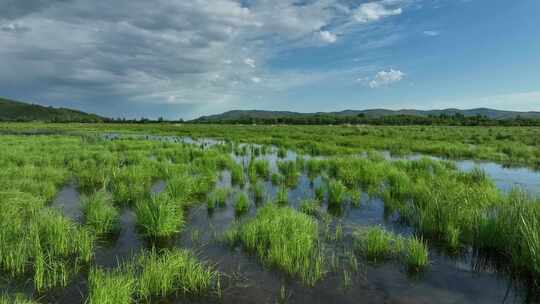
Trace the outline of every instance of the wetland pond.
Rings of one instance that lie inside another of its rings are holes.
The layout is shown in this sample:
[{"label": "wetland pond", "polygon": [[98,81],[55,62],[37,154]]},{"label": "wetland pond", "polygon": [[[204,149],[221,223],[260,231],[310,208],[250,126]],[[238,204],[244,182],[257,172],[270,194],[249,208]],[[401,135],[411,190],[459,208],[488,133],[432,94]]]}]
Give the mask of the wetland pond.
[{"label": "wetland pond", "polygon": [[[392,261],[375,264],[359,259],[358,268],[354,270],[347,267],[348,260],[345,249],[352,243],[352,231],[357,227],[379,225],[400,235],[408,236],[413,232],[412,228],[396,220],[396,215],[386,210],[381,199],[361,192],[359,206],[345,205],[338,213],[327,209],[326,205],[321,206],[323,212],[332,215],[325,221],[324,246],[335,264],[314,287],[306,287],[298,279],[292,278],[281,272],[264,266],[257,257],[244,251],[241,247],[232,248],[222,241],[222,234],[235,223],[253,217],[259,207],[250,194],[250,210],[239,218],[235,213],[233,196],[228,196],[226,206],[209,211],[204,203],[187,209],[185,218],[186,224],[181,233],[165,246],[192,248],[201,259],[212,265],[222,274],[221,295],[198,298],[172,297],[161,299],[158,303],[400,303],[534,303],[538,300],[521,282],[513,280],[496,266],[496,262],[486,260],[469,250],[451,256],[435,245],[430,245],[430,266],[420,274],[411,274],[400,264]],[[120,224],[121,230],[114,239],[99,243],[95,253],[94,264],[110,269],[128,259],[143,248],[151,246],[140,238],[135,227],[136,217],[131,209],[125,208],[121,210]],[[518,185],[531,194],[537,194],[540,189],[540,173],[524,168],[507,168],[495,163],[462,160],[454,162],[460,170],[469,171],[475,168],[483,169],[502,191],[506,192]],[[49,292],[42,297],[43,302],[58,303],[84,303],[88,292],[85,275],[81,274],[66,288]],[[81,219],[80,195],[75,184],[71,182],[59,192],[52,206],[61,209],[66,216],[76,221]],[[298,208],[302,200],[315,197],[315,189],[323,183],[321,176],[310,178],[302,172],[295,186],[288,190],[288,200],[291,207]],[[268,160],[272,173],[278,170],[278,160],[296,160],[298,155],[290,150],[279,158],[274,147],[269,152],[256,158]],[[143,136],[149,140],[159,140],[192,144],[208,147],[221,142],[209,139],[197,140],[179,137]],[[230,171],[222,170],[216,187],[229,187],[237,191],[250,189],[249,182],[242,186],[233,184]],[[268,199],[276,198],[279,188],[269,180],[262,182]],[[167,184],[166,180],[157,180],[150,191],[157,193],[165,190]],[[236,162],[244,165],[251,159],[251,155],[233,156]],[[113,140],[120,135],[108,134],[105,138]],[[396,159],[387,154],[387,158]]]}]

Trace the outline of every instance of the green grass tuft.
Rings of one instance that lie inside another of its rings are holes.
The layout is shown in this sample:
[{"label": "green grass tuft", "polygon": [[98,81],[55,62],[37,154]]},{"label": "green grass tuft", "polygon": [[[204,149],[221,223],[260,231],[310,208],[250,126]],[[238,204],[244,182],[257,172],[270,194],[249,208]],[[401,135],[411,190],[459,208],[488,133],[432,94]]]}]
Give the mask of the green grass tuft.
[{"label": "green grass tuft", "polygon": [[86,225],[98,235],[110,233],[117,231],[120,227],[118,226],[119,216],[118,210],[113,206],[111,197],[103,190],[101,190],[88,197],[82,197],[82,209],[84,216]]},{"label": "green grass tuft", "polygon": [[318,240],[318,225],[314,219],[289,207],[279,207],[274,204],[267,204],[259,210],[254,218],[244,223],[239,227],[234,227],[232,232],[226,237],[230,241],[240,241],[247,250],[257,254],[266,264],[277,267],[291,275],[297,276],[306,284],[312,286],[323,277],[323,259]]},{"label": "green grass tuft", "polygon": [[156,239],[170,237],[180,231],[184,224],[184,218],[181,204],[174,200],[166,193],[162,193],[157,195],[153,195],[150,199],[139,202],[136,206],[137,224],[143,236]]}]

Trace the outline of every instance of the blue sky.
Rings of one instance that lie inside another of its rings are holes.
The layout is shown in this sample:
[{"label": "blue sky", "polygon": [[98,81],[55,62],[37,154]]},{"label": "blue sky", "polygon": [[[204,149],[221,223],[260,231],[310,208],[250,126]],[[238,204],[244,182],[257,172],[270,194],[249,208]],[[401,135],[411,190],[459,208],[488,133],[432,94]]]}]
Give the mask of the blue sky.
[{"label": "blue sky", "polygon": [[465,108],[484,107],[523,111],[540,110],[540,0],[509,1],[449,0],[391,0],[369,1],[337,0],[304,1],[284,0],[207,0],[185,1],[160,0],[152,3],[140,0],[96,1],[71,0],[31,1],[0,0],[0,83],[0,95],[49,105],[72,107],[114,117],[147,117],[188,118],[235,109],[291,110],[305,112],[376,108],[403,109]]}]

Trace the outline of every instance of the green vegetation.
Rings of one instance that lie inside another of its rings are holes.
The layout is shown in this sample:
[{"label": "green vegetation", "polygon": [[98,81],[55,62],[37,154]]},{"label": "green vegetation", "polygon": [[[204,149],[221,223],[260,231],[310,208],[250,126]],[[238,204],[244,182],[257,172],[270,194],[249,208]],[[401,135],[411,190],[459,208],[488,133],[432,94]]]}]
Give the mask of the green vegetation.
[{"label": "green vegetation", "polygon": [[11,296],[7,294],[2,293],[1,295],[0,293],[0,304],[36,304],[37,302],[27,298],[25,295],[21,294],[17,294],[13,296]]},{"label": "green vegetation", "polygon": [[89,114],[79,111],[63,108],[59,108],[47,107],[34,104],[30,104],[11,100],[0,98],[0,121],[8,121],[29,122],[34,121],[57,122],[78,122],[93,123],[107,121],[108,119],[93,114]]},{"label": "green vegetation", "polygon": [[307,200],[303,200],[300,204],[299,209],[302,213],[313,216],[318,216],[320,213],[320,204],[318,201],[314,200],[306,199]]},{"label": "green vegetation", "polygon": [[415,236],[411,237],[402,237],[387,231],[380,227],[372,227],[374,228],[360,229],[356,230],[354,234],[354,245],[357,251],[371,261],[378,262],[388,259],[399,259],[408,267],[409,271],[419,271],[425,268],[429,263],[429,254],[428,249],[425,243],[422,239]]},{"label": "green vegetation", "polygon": [[228,236],[229,241],[239,241],[247,250],[257,254],[268,265],[277,267],[291,275],[298,276],[306,285],[313,285],[323,277],[323,259],[318,239],[318,228],[315,220],[288,207],[279,207],[274,204],[268,204],[259,209],[255,218],[244,223]]},{"label": "green vegetation", "polygon": [[[539,156],[538,130],[533,128],[495,128],[296,126],[268,126],[152,125],[119,125],[19,124],[0,124],[0,132],[15,134],[32,130],[43,135],[1,135],[0,156],[0,268],[2,281],[29,282],[39,294],[45,294],[56,288],[64,288],[88,272],[88,303],[139,303],[177,295],[201,296],[219,289],[219,278],[213,268],[200,264],[192,253],[176,248],[181,241],[204,252],[214,239],[234,221],[233,228],[223,236],[233,245],[243,246],[243,253],[255,254],[266,267],[277,269],[309,286],[321,280],[327,271],[340,279],[345,287],[354,285],[360,262],[398,261],[412,273],[428,269],[431,244],[457,259],[466,251],[501,266],[500,270],[540,290],[540,200],[517,188],[509,192],[500,191],[488,174],[479,169],[461,171],[450,161],[426,158],[394,159],[374,150],[389,150],[393,156],[419,152],[458,158],[489,159],[504,163],[533,165]],[[102,248],[94,245],[95,239],[122,229],[119,219],[119,208],[136,214],[136,231],[144,246],[158,245],[169,250],[145,250],[137,257],[116,269],[106,270],[95,265],[94,256],[99,260]],[[374,226],[352,232],[350,227],[366,224],[356,215],[372,207],[384,209],[384,221],[403,225],[410,237]],[[73,222],[56,204],[55,198],[61,188],[72,183],[82,195],[81,202],[73,202],[72,208],[81,207],[84,223]],[[173,136],[154,137],[154,134],[208,136],[229,140],[215,145],[198,143],[188,144]],[[319,157],[298,154],[295,160],[281,159],[274,163],[278,153],[285,159],[289,149]],[[163,192],[153,194],[151,188],[159,181],[167,183]],[[231,185],[221,185],[217,177],[231,174]],[[206,208],[214,212],[212,217],[200,212]],[[240,216],[232,220],[231,211]],[[258,143],[245,145],[238,142]]]},{"label": "green vegetation", "polygon": [[477,109],[465,110],[450,109],[442,110],[401,110],[395,111],[382,109],[366,110],[347,110],[340,112],[318,113],[304,113],[273,111],[245,110],[247,111],[235,110],[215,115],[201,117],[193,121],[199,123],[244,124],[248,125],[257,124],[327,125],[336,124],[411,125],[464,125],[468,126],[487,125],[515,125],[519,126],[528,125],[540,126],[540,112],[523,112],[505,111],[482,108]]},{"label": "green vegetation", "polygon": [[240,215],[248,211],[249,207],[249,199],[245,192],[240,192],[238,193],[237,193],[234,205],[235,211],[237,215]]},{"label": "green vegetation", "polygon": [[345,198],[345,195],[347,190],[345,186],[339,181],[334,180],[330,180],[328,183],[328,202],[330,206],[341,206]]},{"label": "green vegetation", "polygon": [[118,210],[112,205],[112,201],[108,193],[102,190],[97,192],[90,196],[81,198],[82,208],[86,225],[92,229],[97,235],[111,233],[116,231],[121,228],[118,226],[119,214]]},{"label": "green vegetation", "polygon": [[142,253],[132,261],[113,270],[106,271],[98,268],[91,270],[89,276],[89,304],[116,303],[134,303],[140,300],[147,302],[154,297],[166,297],[170,295],[202,295],[218,287],[216,283],[219,279],[219,274],[211,268],[201,263],[191,251],[183,249],[158,251],[154,250]]},{"label": "green vegetation", "polygon": [[97,268],[90,270],[89,277],[89,296],[88,300],[89,304],[125,304],[134,303],[133,298],[136,292],[137,287],[136,284],[137,282],[132,269],[116,269],[108,271]]},{"label": "green vegetation", "polygon": [[218,188],[211,192],[208,198],[207,203],[208,210],[212,210],[216,208],[217,207],[225,207],[227,199],[231,191],[230,188]]},{"label": "green vegetation", "polygon": [[160,253],[153,251],[141,255],[138,259],[138,266],[142,269],[137,280],[139,296],[148,300],[152,296],[157,296],[164,297],[171,294],[177,293],[193,295],[203,294],[212,288],[212,284],[217,280],[218,274],[210,268],[200,263],[196,257],[188,250],[177,249],[170,251],[170,250]]},{"label": "green vegetation", "polygon": [[152,196],[150,200],[144,200],[137,204],[136,209],[137,219],[137,223],[143,235],[149,238],[161,238],[170,237],[175,234],[178,233],[184,224],[183,213],[180,203],[171,198],[167,193]]},{"label": "green vegetation", "polygon": [[254,186],[253,184],[253,191],[254,199],[256,203],[259,203],[265,200],[266,196],[266,191],[263,184],[261,182],[257,182]]},{"label": "green vegetation", "polygon": [[80,265],[90,262],[93,255],[93,247],[94,239],[91,233],[85,229],[80,227],[54,210],[44,207],[43,200],[30,195],[17,192],[10,193],[0,193],[0,228],[0,268],[12,277],[19,277],[31,272],[35,288],[40,291],[56,287],[66,287],[69,281]]}]

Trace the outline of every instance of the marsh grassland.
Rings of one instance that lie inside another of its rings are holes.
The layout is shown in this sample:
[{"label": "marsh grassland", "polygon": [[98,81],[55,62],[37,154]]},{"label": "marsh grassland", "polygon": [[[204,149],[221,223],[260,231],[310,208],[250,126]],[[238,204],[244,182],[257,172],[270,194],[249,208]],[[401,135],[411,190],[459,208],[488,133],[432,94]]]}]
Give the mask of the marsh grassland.
[{"label": "marsh grassland", "polygon": [[[278,303],[403,303],[403,298],[412,303],[537,303],[540,298],[540,174],[534,170],[540,166],[540,129],[532,128],[304,126],[40,124],[0,124],[0,303]],[[66,190],[77,195],[59,200]]]}]

